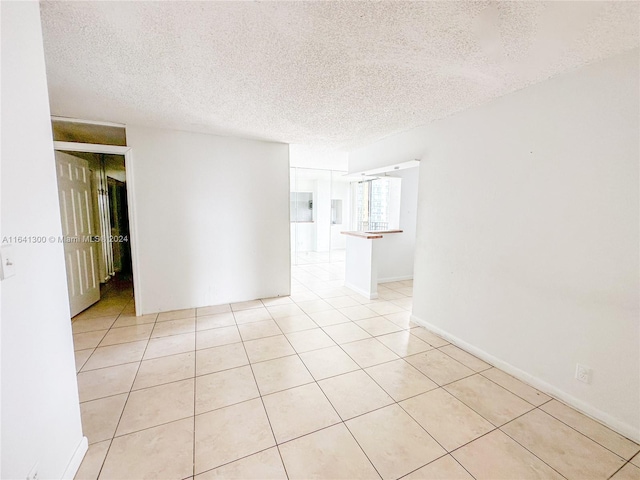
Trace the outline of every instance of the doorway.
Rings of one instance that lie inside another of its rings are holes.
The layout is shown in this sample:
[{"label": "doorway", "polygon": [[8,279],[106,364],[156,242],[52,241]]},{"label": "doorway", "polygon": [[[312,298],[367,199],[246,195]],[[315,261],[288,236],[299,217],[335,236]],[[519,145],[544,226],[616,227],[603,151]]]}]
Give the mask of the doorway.
[{"label": "doorway", "polygon": [[94,304],[115,284],[122,288],[132,290],[132,270],[125,160],[124,155],[68,151],[56,151],[61,215],[63,226],[70,309],[72,318]]},{"label": "doorway", "polygon": [[[137,286],[138,277],[137,258],[135,247],[135,210],[132,201],[133,190],[132,175],[128,169],[132,161],[131,148],[124,146],[54,141],[56,157],[61,154],[86,162],[91,180],[91,187],[88,204],[91,211],[92,234],[84,240],[90,240],[96,248],[95,273],[99,287],[99,296],[80,311],[71,309],[72,317],[80,317],[89,313],[93,316],[105,309],[106,315],[110,315],[109,306],[116,291],[119,298],[126,296],[134,298],[129,307],[131,315],[137,315],[141,303],[139,290]],[[67,278],[71,278],[67,263]]]},{"label": "doorway", "polygon": [[349,180],[344,176],[347,172],[297,167],[290,167],[290,199],[291,265],[298,266],[343,262],[346,244],[344,236],[340,232],[348,229],[350,212],[349,207]]}]

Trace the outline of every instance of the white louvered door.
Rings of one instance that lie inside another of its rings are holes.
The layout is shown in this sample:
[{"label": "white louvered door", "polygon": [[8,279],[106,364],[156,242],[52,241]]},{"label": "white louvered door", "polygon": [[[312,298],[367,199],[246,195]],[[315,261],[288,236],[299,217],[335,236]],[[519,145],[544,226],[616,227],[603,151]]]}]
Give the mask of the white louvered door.
[{"label": "white louvered door", "polygon": [[100,288],[98,266],[98,254],[99,242],[95,242],[97,233],[94,232],[90,173],[87,161],[62,152],[55,152],[63,237],[65,241],[64,246],[67,275],[70,308],[72,317],[89,307],[100,299]]}]

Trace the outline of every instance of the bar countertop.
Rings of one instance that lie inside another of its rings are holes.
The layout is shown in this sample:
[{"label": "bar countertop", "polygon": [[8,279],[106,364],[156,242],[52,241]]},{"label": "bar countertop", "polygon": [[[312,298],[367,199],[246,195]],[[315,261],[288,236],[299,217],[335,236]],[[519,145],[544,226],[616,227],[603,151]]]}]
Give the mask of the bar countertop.
[{"label": "bar countertop", "polygon": [[398,233],[402,233],[404,230],[388,230],[384,231],[370,231],[366,232],[358,231],[342,231],[341,234],[354,236],[363,238],[368,239],[374,239],[383,238],[383,235],[387,234]]}]

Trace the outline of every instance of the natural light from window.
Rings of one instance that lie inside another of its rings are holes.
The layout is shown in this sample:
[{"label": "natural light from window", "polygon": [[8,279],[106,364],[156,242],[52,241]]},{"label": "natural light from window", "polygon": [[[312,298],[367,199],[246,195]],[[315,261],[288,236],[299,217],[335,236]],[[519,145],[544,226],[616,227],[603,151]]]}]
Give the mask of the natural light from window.
[{"label": "natural light from window", "polygon": [[373,231],[386,231],[399,229],[400,204],[401,192],[401,178],[386,176],[385,177],[371,178],[351,183],[353,230],[366,232]]}]

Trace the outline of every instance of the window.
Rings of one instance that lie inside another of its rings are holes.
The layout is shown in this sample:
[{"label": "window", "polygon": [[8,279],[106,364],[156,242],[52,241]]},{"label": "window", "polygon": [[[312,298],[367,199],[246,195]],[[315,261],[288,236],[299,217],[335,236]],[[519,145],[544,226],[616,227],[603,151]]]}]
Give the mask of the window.
[{"label": "window", "polygon": [[399,229],[401,179],[394,177],[381,177],[352,183],[353,213],[354,222],[353,229],[359,231],[381,231]]}]

